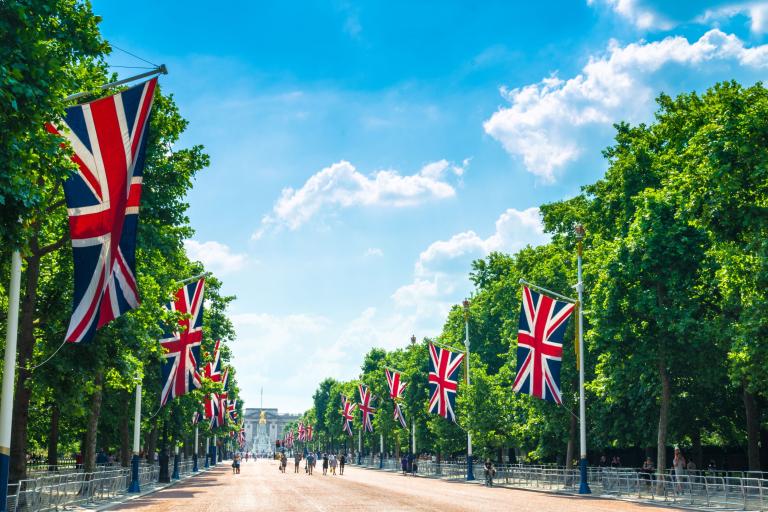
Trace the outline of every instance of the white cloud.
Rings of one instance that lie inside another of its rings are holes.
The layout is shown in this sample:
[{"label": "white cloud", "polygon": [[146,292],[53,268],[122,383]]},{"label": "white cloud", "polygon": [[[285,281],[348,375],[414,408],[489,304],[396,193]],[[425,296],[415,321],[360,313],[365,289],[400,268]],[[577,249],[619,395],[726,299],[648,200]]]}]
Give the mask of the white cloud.
[{"label": "white cloud", "polygon": [[768,31],[768,2],[762,1],[756,1],[754,2],[743,2],[730,4],[713,9],[708,9],[703,14],[696,18],[697,22],[705,24],[717,24],[722,20],[731,18],[740,15],[747,16],[750,20],[750,29],[753,34],[762,34]]},{"label": "white cloud", "polygon": [[593,6],[599,3],[603,4],[638,28],[643,30],[650,29],[656,29],[669,30],[674,26],[672,22],[650,8],[642,6],[638,0],[587,0],[588,5]]},{"label": "white cloud", "polygon": [[418,172],[412,175],[401,175],[397,170],[379,170],[368,176],[361,173],[350,163],[346,161],[337,162],[313,175],[299,189],[287,188],[283,190],[271,213],[263,218],[261,227],[252,237],[258,239],[268,227],[274,225],[285,226],[293,230],[298,228],[319,213],[327,210],[348,208],[356,206],[384,206],[397,208],[417,205],[430,200],[438,200],[454,197],[456,193],[454,186],[446,180],[451,172],[458,177],[464,173],[466,165],[457,166],[443,159],[426,165]]},{"label": "white cloud", "polygon": [[366,258],[367,257],[382,257],[384,253],[383,253],[382,249],[378,248],[368,248],[365,253]]},{"label": "white cloud", "polygon": [[451,260],[466,255],[471,255],[475,257],[482,257],[493,251],[514,252],[528,245],[537,245],[547,242],[549,238],[544,232],[538,208],[533,207],[522,211],[512,208],[504,212],[495,222],[495,232],[487,238],[482,238],[473,231],[467,231],[456,234],[447,240],[439,240],[433,243],[421,253],[416,264],[416,275],[422,275],[429,274],[435,264],[447,260]]},{"label": "white cloud", "polygon": [[247,262],[247,256],[244,254],[231,252],[230,246],[214,241],[199,242],[195,240],[184,240],[184,246],[188,256],[191,260],[202,262],[206,269],[220,276],[237,271],[243,268]]},{"label": "white cloud", "polygon": [[667,64],[695,68],[712,61],[728,61],[737,65],[755,68],[765,68],[768,64],[768,44],[749,48],[736,36],[713,28],[692,44],[682,36],[669,37],[657,42],[639,42],[621,46],[612,40],[605,56],[592,57],[576,77],[565,80],[552,76],[536,83],[510,90],[502,87],[501,94],[511,105],[499,109],[484,124],[485,131],[500,142],[510,154],[521,157],[527,170],[547,182],[554,182],[556,171],[577,158],[581,152],[579,142],[582,130],[589,125],[608,125],[621,119],[632,121],[647,118],[652,110],[651,102],[657,91],[650,83],[654,74]]},{"label": "white cloud", "polygon": [[452,305],[457,303],[471,291],[467,275],[470,262],[474,259],[482,257],[493,251],[514,252],[528,245],[536,245],[547,242],[549,238],[544,233],[538,207],[521,210],[510,208],[499,216],[495,223],[495,231],[485,239],[472,230],[453,235],[449,239],[435,241],[421,252],[415,265],[413,282],[400,287],[393,293],[392,298],[398,309],[412,312],[425,323],[430,323],[437,329],[445,319]]}]

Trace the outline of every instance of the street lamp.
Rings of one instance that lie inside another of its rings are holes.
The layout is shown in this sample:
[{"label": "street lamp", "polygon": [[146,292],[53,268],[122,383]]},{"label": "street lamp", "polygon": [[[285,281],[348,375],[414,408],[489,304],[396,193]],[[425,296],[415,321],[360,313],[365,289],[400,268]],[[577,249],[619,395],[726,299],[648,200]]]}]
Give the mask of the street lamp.
[{"label": "street lamp", "polygon": [[416,336],[414,335],[412,335],[410,339],[411,344],[414,345],[416,342]]},{"label": "street lamp", "polygon": [[[465,357],[465,374],[467,387],[470,385],[470,351],[469,328],[469,301],[466,299],[462,302],[463,308],[465,324],[465,339],[464,343],[466,352]],[[466,478],[468,482],[475,479],[473,471],[473,459],[471,434],[468,424],[467,433],[467,467]]]},{"label": "street lamp", "polygon": [[577,242],[577,283],[576,287],[578,294],[578,316],[577,320],[579,361],[578,360],[579,374],[579,411],[580,433],[580,459],[579,463],[580,471],[580,479],[579,494],[590,494],[591,491],[588,484],[587,463],[586,427],[585,414],[584,363],[583,328],[583,294],[582,265],[582,243],[586,233],[582,224],[577,224],[574,228],[575,237]]}]

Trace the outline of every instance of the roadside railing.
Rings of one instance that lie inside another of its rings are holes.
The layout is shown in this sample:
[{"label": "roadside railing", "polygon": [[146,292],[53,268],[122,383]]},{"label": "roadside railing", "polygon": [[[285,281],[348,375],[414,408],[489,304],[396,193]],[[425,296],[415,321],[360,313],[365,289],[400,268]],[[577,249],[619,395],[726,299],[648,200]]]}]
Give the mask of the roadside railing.
[{"label": "roadside railing", "polygon": [[[737,510],[768,511],[768,475],[764,472],[734,471],[687,471],[678,475],[672,471],[665,471],[661,474],[629,468],[612,468],[590,467],[588,471],[588,482],[594,494],[695,508],[713,510],[724,509]],[[542,465],[502,464],[495,465],[494,484],[517,488],[538,489],[565,492],[578,492],[580,478],[579,469]],[[466,480],[467,462],[438,462],[427,460],[416,460],[416,475],[425,477],[452,480]],[[385,471],[402,471],[401,460],[389,458],[380,463]],[[361,466],[379,470],[379,457],[364,457]],[[474,478],[481,483],[485,477],[484,464],[473,464]],[[407,472],[413,475],[412,468],[406,467]],[[354,457],[350,457],[352,465],[357,461]]]},{"label": "roadside railing", "polygon": [[[6,508],[7,512],[30,512],[60,510],[66,507],[113,500],[126,493],[131,480],[131,468],[103,466],[96,471],[87,473],[81,471],[60,471],[50,472],[9,485]],[[142,463],[139,467],[139,483],[142,490],[148,490],[158,485],[159,473],[159,465]],[[179,462],[179,474],[182,478],[192,473],[194,465],[192,459]]]}]

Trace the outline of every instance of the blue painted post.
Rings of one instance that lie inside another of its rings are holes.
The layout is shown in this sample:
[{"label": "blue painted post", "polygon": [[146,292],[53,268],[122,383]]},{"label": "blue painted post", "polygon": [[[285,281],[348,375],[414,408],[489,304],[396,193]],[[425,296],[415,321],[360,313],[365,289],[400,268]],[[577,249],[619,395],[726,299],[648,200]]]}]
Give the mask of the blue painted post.
[{"label": "blue painted post", "polygon": [[178,445],[175,446],[174,457],[174,464],[173,468],[172,479],[177,480],[180,478],[179,471],[179,449]]}]

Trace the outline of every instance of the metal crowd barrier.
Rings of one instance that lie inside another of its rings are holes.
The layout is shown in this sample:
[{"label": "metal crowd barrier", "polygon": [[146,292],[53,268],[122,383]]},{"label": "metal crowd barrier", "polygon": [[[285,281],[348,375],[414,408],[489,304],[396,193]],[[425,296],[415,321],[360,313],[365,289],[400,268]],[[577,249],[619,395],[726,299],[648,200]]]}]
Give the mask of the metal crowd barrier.
[{"label": "metal crowd barrier", "polygon": [[[679,475],[670,470],[662,473],[645,472],[632,468],[612,468],[590,467],[588,471],[588,480],[593,494],[702,509],[717,510],[727,509],[734,510],[768,511],[768,473],[740,471],[687,471]],[[495,485],[522,488],[567,492],[578,492],[580,477],[578,469],[543,465],[501,464],[496,466]],[[436,462],[428,460],[417,460],[416,476],[454,480],[466,480],[467,462]],[[382,470],[398,472],[402,470],[400,460],[390,458],[383,461]],[[362,459],[362,467],[380,469],[379,457],[366,457]],[[475,480],[484,482],[484,464],[478,463],[473,465]],[[357,457],[350,457],[350,464],[355,465]]]},{"label": "metal crowd barrier", "polygon": [[[109,501],[126,494],[131,480],[131,468],[103,466],[94,472],[86,473],[79,471],[64,471],[49,473],[8,485],[8,497],[6,507],[7,512],[31,512],[61,510],[69,506]],[[139,467],[139,482],[143,491],[158,486],[159,465],[142,463]],[[191,474],[194,465],[192,459],[179,462],[179,473],[181,477]]]}]

